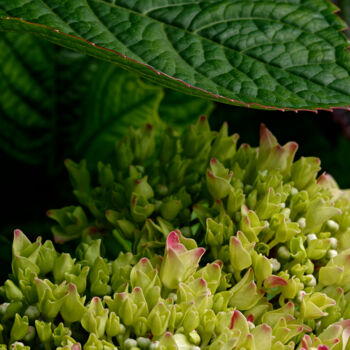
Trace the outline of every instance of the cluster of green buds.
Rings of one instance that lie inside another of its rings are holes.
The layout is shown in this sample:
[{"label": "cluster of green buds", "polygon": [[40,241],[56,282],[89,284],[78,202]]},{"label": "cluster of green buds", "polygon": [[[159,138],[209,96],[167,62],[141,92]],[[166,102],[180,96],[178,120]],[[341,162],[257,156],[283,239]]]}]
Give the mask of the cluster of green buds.
[{"label": "cluster of green buds", "polygon": [[[211,131],[206,117],[200,117],[198,122],[181,135],[169,128],[160,135],[150,124],[138,130],[132,129],[116,146],[116,157],[108,164],[98,163],[96,175],[88,169],[86,162],[65,161],[79,205],[50,210],[47,215],[58,223],[52,229],[56,244],[78,239],[75,256],[57,252],[50,240],[42,244],[40,237],[34,244],[20,231],[16,229],[13,247],[12,274],[0,290],[1,342],[14,348],[25,349],[43,344],[46,349],[56,347],[62,349],[166,349],[193,350],[197,349],[336,350],[349,348],[350,287],[350,192],[341,190],[329,174],[318,175],[321,161],[312,157],[303,157],[293,161],[298,147],[293,141],[281,146],[265,125],[261,127],[259,148],[243,144],[237,149],[238,134],[229,135],[227,123],[217,132]],[[93,186],[94,177],[99,182]]]},{"label": "cluster of green buds", "polygon": [[[278,350],[299,348],[304,349],[341,349],[327,345],[340,343],[345,347],[350,327],[349,321],[338,320],[334,323],[334,316],[339,310],[335,307],[336,301],[323,292],[312,290],[307,293],[303,291],[296,302],[289,301],[277,307],[273,301],[274,295],[281,291],[285,299],[292,299],[293,279],[283,278],[272,273],[257,277],[258,268],[247,268],[245,274],[237,284],[232,273],[225,272],[223,262],[219,260],[200,265],[206,249],[199,248],[194,240],[183,236],[180,231],[171,231],[167,237],[163,256],[155,254],[151,259],[121,252],[115,260],[109,261],[101,256],[99,240],[92,240],[77,251],[78,258],[73,258],[70,254],[57,252],[50,240],[42,244],[40,238],[33,244],[21,231],[15,230],[13,245],[12,274],[0,289],[0,294],[4,302],[0,306],[0,349],[34,349],[42,346],[45,350],[54,348],[62,350],[113,350],[117,349],[190,350],[205,349],[212,350],[227,349]],[[343,291],[336,298],[345,310],[350,308]],[[348,257],[344,253],[344,257],[333,263],[338,265]],[[333,322],[327,323],[330,314]]]}]

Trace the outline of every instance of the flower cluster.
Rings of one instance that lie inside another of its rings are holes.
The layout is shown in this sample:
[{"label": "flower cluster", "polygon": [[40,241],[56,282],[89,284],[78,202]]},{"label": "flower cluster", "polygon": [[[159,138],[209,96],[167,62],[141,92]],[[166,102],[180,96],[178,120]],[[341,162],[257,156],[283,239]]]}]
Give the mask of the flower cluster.
[{"label": "flower cluster", "polygon": [[[198,122],[181,135],[168,128],[160,137],[150,125],[138,130],[132,130],[116,146],[116,157],[108,164],[98,163],[96,174],[89,171],[85,162],[66,161],[75,195],[81,205],[49,210],[47,215],[58,223],[52,228],[56,244],[76,239],[79,243],[74,257],[66,253],[58,253],[51,241],[31,243],[21,231],[16,229],[13,246],[12,274],[0,290],[0,298],[4,299],[0,307],[0,342],[17,349],[40,346],[79,350],[82,343],[85,350],[132,349],[166,349],[193,350],[197,349],[308,350],[344,349],[350,345],[350,209],[350,192],[340,190],[333,178],[325,173],[319,176],[320,160],[311,156],[293,160],[298,147],[294,141],[281,146],[265,126],[261,126],[259,147],[255,148],[243,143],[237,150],[238,135],[229,136],[226,123],[219,132],[211,132],[207,119],[201,116]],[[97,187],[91,185],[96,177]]]},{"label": "flower cluster", "polygon": [[[283,288],[283,296],[288,299],[293,288],[289,282],[273,274],[264,277],[261,287],[257,288],[258,278],[251,267],[239,282],[233,284],[229,273],[224,272],[222,261],[218,260],[200,267],[199,262],[205,252],[205,248],[198,248],[194,240],[186,238],[178,231],[172,231],[167,237],[164,256],[154,255],[152,259],[144,257],[140,259],[131,253],[122,253],[112,262],[101,257],[99,239],[86,244],[80,261],[67,254],[57,252],[49,240],[42,245],[40,239],[33,243],[20,231],[16,229],[13,244],[12,275],[1,288],[1,293],[6,300],[0,307],[0,318],[1,349],[7,349],[6,344],[10,344],[12,349],[27,349],[39,347],[78,350],[83,348],[87,350],[142,349],[216,350],[223,349],[262,349],[266,350],[293,349],[301,339],[299,349],[340,349],[347,344],[350,328],[350,321],[341,320],[328,326],[330,314],[333,322],[340,308],[348,309],[350,305],[338,286],[333,299],[323,292],[303,293],[296,303],[289,301],[280,307],[275,307],[267,300],[272,288]],[[323,331],[316,338],[309,320],[327,321]],[[342,298],[342,305],[335,306],[335,300]]]}]

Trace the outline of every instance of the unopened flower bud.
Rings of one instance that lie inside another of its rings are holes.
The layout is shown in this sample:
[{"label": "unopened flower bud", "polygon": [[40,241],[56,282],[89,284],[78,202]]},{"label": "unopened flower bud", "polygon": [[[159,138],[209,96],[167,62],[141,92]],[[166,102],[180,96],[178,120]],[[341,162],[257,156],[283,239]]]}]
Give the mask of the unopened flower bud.
[{"label": "unopened flower bud", "polygon": [[43,321],[35,320],[35,325],[37,332],[39,338],[42,343],[46,343],[50,341],[52,334],[52,332],[51,323],[47,323]]},{"label": "unopened flower bud", "polygon": [[169,289],[175,289],[180,282],[184,281],[196,271],[200,259],[205,252],[205,248],[196,248],[191,250],[187,250],[184,245],[180,243],[180,239],[177,231],[173,231],[168,235],[164,258],[161,265],[160,276],[162,283]]},{"label": "unopened flower bud", "polygon": [[29,328],[29,323],[28,318],[27,316],[21,317],[18,313],[17,315],[16,313],[14,322],[11,329],[11,335],[10,333],[11,338],[13,341],[17,341],[22,339],[27,335]]}]

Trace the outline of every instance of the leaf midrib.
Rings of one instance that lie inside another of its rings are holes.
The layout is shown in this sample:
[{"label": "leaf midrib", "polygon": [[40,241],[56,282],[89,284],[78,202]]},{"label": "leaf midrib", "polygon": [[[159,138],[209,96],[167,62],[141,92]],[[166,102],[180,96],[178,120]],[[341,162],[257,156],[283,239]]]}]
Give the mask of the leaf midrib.
[{"label": "leaf midrib", "polygon": [[[110,3],[103,0],[91,0],[93,1],[101,3],[108,6],[122,9],[144,17],[157,22],[163,26],[168,26],[184,32],[188,34],[199,36],[201,39],[220,46],[226,50],[230,50],[245,56],[251,59],[275,69],[284,70],[284,69],[276,65],[266,62],[235,49],[224,45],[211,39],[205,37],[199,34],[184,28],[179,27],[172,24],[166,23],[152,17],[146,15],[142,12],[137,11],[120,5],[121,4]],[[315,84],[322,87],[327,89],[332,90],[346,97],[349,97],[344,92],[338,89],[333,87],[329,87],[329,85],[323,85],[319,82],[315,81],[311,78],[296,74],[297,73],[292,72],[287,69],[286,71],[290,74],[302,79],[307,79],[311,81]],[[304,98],[300,97],[296,92],[289,90],[286,86],[282,85],[273,77],[272,77],[268,71],[266,71],[277,84],[288,90],[293,94],[298,96],[306,102],[307,102]],[[305,33],[312,34],[316,35],[317,32],[310,32],[303,30],[299,27],[280,21],[284,24],[300,30]],[[336,62],[326,62],[329,63],[333,63],[340,67],[343,69],[345,68],[341,66]],[[329,41],[328,41],[320,37],[323,41],[324,40],[330,45]],[[191,68],[195,70],[195,68],[188,63],[187,63]],[[176,50],[175,50],[179,56],[183,59]],[[222,86],[220,87],[227,89],[226,87]],[[265,20],[265,17],[260,19]],[[323,16],[324,20],[328,22]],[[197,72],[201,75],[203,73]],[[208,77],[205,78],[209,79]],[[218,83],[215,84],[219,85]]]}]

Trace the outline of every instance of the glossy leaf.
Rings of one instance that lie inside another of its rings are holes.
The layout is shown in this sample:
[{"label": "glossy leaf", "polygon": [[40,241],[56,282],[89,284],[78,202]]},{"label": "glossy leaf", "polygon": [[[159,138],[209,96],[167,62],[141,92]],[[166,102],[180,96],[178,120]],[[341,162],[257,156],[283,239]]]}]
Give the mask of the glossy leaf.
[{"label": "glossy leaf", "polygon": [[186,0],[159,0],[155,1],[139,0],[77,0],[73,1],[51,0],[0,0],[0,29],[32,33],[64,46],[116,64],[139,73],[165,86],[191,94],[233,104],[249,106],[256,108],[289,109],[329,109],[333,107],[348,107],[350,103],[350,56],[346,49],[347,41],[341,31],[346,26],[335,13],[337,7],[327,0],[277,0],[272,2],[264,0]]}]

